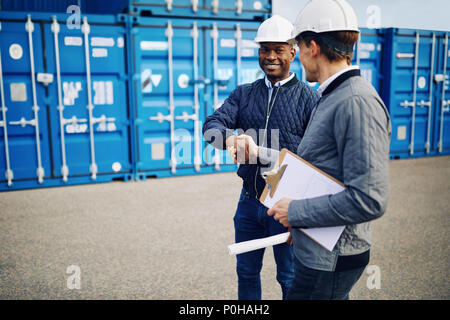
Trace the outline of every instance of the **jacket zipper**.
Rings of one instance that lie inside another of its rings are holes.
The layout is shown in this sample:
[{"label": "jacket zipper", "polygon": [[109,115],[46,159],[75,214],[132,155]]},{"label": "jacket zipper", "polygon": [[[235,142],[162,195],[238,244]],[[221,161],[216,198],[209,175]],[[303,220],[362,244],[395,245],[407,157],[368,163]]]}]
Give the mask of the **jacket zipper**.
[{"label": "jacket zipper", "polygon": [[[277,89],[274,97],[271,102],[269,99],[267,106],[267,113],[264,132],[264,137],[262,143],[262,147],[264,147],[264,145],[267,135],[267,131],[268,123],[270,116],[272,110],[277,97],[278,92],[281,86],[277,86]],[[257,177],[260,169],[257,165],[257,168],[254,179],[254,185],[255,195],[258,200],[258,195],[256,183],[257,181]]]}]

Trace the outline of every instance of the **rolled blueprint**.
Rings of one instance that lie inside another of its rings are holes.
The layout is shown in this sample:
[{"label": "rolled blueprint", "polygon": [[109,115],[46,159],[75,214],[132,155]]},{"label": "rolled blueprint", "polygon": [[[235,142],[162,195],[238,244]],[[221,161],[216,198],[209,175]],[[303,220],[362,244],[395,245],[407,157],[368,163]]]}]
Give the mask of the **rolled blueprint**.
[{"label": "rolled blueprint", "polygon": [[228,246],[229,251],[229,255],[239,254],[259,249],[279,244],[286,242],[289,236],[289,232],[284,233],[268,237],[242,242],[236,243]]}]

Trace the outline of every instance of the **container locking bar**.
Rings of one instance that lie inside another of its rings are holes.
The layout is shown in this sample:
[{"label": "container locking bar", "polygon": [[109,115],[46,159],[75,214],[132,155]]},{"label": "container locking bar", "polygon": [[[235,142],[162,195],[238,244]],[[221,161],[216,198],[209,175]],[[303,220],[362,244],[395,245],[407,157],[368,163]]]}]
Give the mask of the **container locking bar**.
[{"label": "container locking bar", "polygon": [[434,32],[433,31],[431,42],[432,48],[430,66],[429,92],[429,96],[428,101],[425,101],[421,100],[418,104],[418,106],[423,107],[428,107],[427,132],[427,139],[425,145],[426,153],[430,153],[430,144],[431,126],[432,108],[433,86],[433,75],[435,59],[435,50],[436,36]]},{"label": "container locking bar", "polygon": [[[6,165],[6,169],[5,176],[8,182],[9,188],[12,184],[13,176],[13,171],[11,170],[10,163],[9,149],[7,127],[7,120],[6,116],[7,108],[5,104],[4,93],[3,73],[2,69],[1,50],[0,48],[0,88],[1,104],[2,120],[0,121],[0,125],[3,129],[4,139],[5,155]],[[1,22],[0,24],[0,33],[1,31]]]},{"label": "container locking bar", "polygon": [[95,158],[95,153],[94,132],[93,128],[94,122],[93,112],[94,106],[92,103],[92,96],[91,75],[90,66],[89,43],[89,39],[90,27],[87,20],[87,16],[83,18],[82,33],[84,34],[85,50],[86,69],[87,85],[88,104],[87,107],[89,114],[89,129],[90,139],[91,161],[90,170],[92,179],[96,181],[98,169]]},{"label": "container locking bar", "polygon": [[66,160],[65,139],[65,134],[64,125],[70,123],[74,125],[81,121],[74,116],[71,120],[64,119],[63,115],[64,107],[62,96],[61,85],[60,55],[59,54],[59,43],[58,36],[60,29],[56,16],[53,16],[53,22],[51,28],[54,35],[55,54],[56,74],[57,79],[58,101],[58,106],[57,108],[59,112],[60,128],[61,152],[62,161],[61,172],[64,182],[68,181],[69,168],[68,168]]},{"label": "container locking bar", "polygon": [[447,72],[448,48],[448,33],[446,33],[444,41],[444,53],[443,62],[444,60],[443,71],[444,72],[443,77],[444,81],[442,83],[441,103],[440,118],[439,139],[438,142],[438,151],[441,152],[443,151],[443,136],[444,130],[443,132],[444,122],[444,113],[450,111],[450,100],[445,100],[446,91],[448,88],[446,85]]},{"label": "container locking bar", "polygon": [[237,81],[237,85],[238,87],[241,83],[241,45],[242,35],[241,28],[239,23],[237,23],[236,26],[236,30],[235,35],[236,39],[237,57],[236,65],[237,73],[237,78],[236,76]]},{"label": "container locking bar", "polygon": [[33,40],[32,35],[34,31],[34,24],[32,23],[30,15],[28,15],[26,25],[25,23],[25,28],[28,34],[29,51],[30,57],[31,77],[32,87],[33,101],[33,105],[32,109],[34,113],[34,120],[26,121],[23,117],[21,120],[21,126],[23,122],[24,123],[35,126],[36,145],[37,159],[38,160],[37,175],[39,184],[43,183],[44,174],[44,170],[42,166],[41,152],[40,147],[40,137],[38,115],[39,107],[37,104],[36,83],[35,74],[34,53]]},{"label": "container locking bar", "polygon": [[[213,40],[213,71],[214,75],[213,98],[213,109],[216,110],[220,107],[219,103],[218,92],[218,82],[215,80],[218,79],[218,40],[219,34],[217,24],[213,22],[213,28],[211,32],[211,36]],[[220,170],[220,152],[216,147],[214,150],[213,161],[215,166],[215,170]]]},{"label": "container locking bar", "polygon": [[169,79],[169,110],[170,114],[168,118],[170,122],[170,132],[171,152],[170,165],[172,174],[176,174],[176,168],[177,164],[175,154],[175,143],[174,120],[174,107],[175,109],[174,100],[174,96],[173,73],[173,33],[172,22],[169,20],[165,34],[168,40],[168,57]]},{"label": "container locking bar", "polygon": [[411,128],[411,133],[410,137],[409,152],[411,156],[414,152],[414,145],[415,123],[415,117],[416,109],[415,111],[416,104],[417,86],[418,70],[418,66],[419,46],[420,36],[418,32],[416,32],[415,43],[414,66],[414,73],[413,90],[413,94],[412,101],[408,101],[406,100],[399,104],[403,107],[412,107]]},{"label": "container locking bar", "polygon": [[[199,117],[199,100],[198,85],[194,83],[194,107],[193,105],[194,113],[190,116],[190,120],[194,121],[194,164],[196,172],[200,171],[201,160],[200,151],[200,136],[199,132],[200,128]],[[198,56],[198,38],[199,36],[197,24],[198,23],[194,22],[192,30],[191,35],[193,39],[193,64],[194,78],[198,79],[199,75]],[[183,113],[184,121],[187,117],[187,113]]]}]

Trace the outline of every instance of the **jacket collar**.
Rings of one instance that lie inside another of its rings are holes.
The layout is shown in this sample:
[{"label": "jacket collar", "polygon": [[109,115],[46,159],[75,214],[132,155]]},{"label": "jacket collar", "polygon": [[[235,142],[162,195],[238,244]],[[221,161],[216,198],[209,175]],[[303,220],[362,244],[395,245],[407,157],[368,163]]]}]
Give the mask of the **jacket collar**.
[{"label": "jacket collar", "polygon": [[287,83],[295,77],[295,73],[291,72],[289,76],[285,79],[277,82],[272,88],[272,86],[271,82],[268,79],[266,75],[265,78],[264,78],[266,86],[270,89],[273,89],[273,87],[282,86]]},{"label": "jacket collar", "polygon": [[299,81],[296,76],[294,72],[294,77],[288,81],[288,82],[281,86],[284,87],[289,87],[294,85],[298,83]]},{"label": "jacket collar", "polygon": [[355,76],[360,76],[361,74],[360,69],[352,69],[346,72],[345,72],[339,76],[329,84],[322,94],[322,96],[324,96],[330,93],[334,90],[341,84],[348,79]]},{"label": "jacket collar", "polygon": [[[285,88],[290,87],[298,83],[299,82],[298,77],[297,79],[295,72],[294,75],[288,82],[281,85],[281,88]],[[259,80],[259,84],[260,83],[267,89],[266,83],[265,82],[265,78],[261,78],[256,81],[258,82]]]}]

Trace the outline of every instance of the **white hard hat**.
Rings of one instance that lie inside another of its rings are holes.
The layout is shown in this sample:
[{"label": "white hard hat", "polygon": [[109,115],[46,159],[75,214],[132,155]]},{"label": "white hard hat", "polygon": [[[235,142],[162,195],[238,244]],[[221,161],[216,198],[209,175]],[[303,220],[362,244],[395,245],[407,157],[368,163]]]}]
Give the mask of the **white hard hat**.
[{"label": "white hard hat", "polygon": [[310,0],[297,16],[291,37],[288,42],[292,44],[297,43],[295,37],[304,32],[309,31],[319,33],[337,31],[354,31],[359,32],[358,24],[356,14],[350,5],[344,0]]},{"label": "white hard hat", "polygon": [[265,42],[286,42],[290,39],[293,30],[293,26],[291,22],[285,18],[278,15],[275,15],[270,18],[266,20],[262,23],[258,29],[256,38],[253,40],[258,43]]}]

